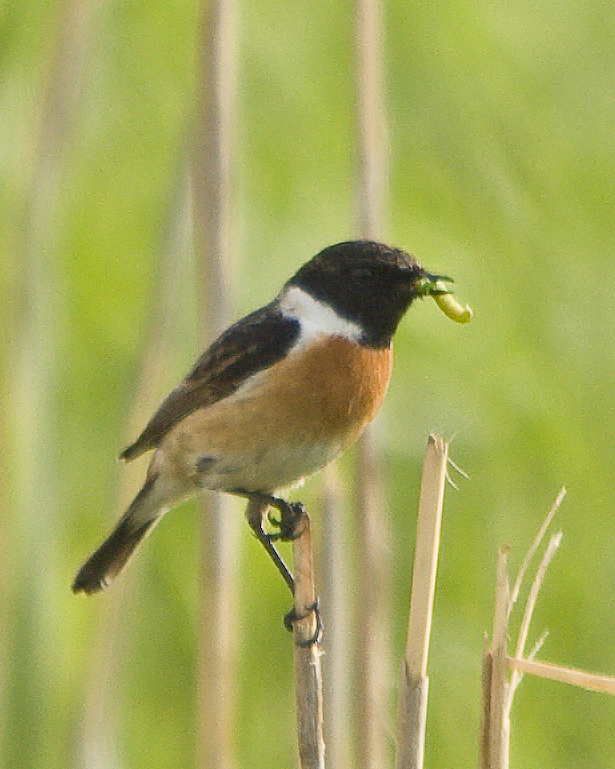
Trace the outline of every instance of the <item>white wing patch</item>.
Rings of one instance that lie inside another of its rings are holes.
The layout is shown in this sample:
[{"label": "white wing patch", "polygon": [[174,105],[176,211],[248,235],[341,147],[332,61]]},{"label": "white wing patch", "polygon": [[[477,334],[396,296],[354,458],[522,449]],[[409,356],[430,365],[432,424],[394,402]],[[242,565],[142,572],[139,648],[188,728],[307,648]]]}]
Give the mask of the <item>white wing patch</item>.
[{"label": "white wing patch", "polygon": [[294,352],[298,345],[302,346],[324,336],[334,336],[343,337],[358,343],[363,335],[363,330],[360,325],[342,317],[328,304],[312,297],[309,293],[296,286],[291,286],[281,293],[279,299],[279,307],[283,315],[299,320],[301,328],[300,336],[293,348]]}]

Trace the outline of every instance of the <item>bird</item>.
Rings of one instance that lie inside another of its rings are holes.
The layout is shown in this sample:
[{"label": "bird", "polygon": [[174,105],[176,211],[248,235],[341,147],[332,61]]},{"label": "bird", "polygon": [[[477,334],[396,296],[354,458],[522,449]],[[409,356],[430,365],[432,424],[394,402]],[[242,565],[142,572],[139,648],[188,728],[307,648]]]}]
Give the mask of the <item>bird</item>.
[{"label": "bird", "polygon": [[[211,344],[176,388],[163,401],[137,439],[119,455],[126,462],[153,451],[143,485],[109,536],[81,567],[72,583],[73,592],[96,593],[108,585],[122,570],[141,541],[149,534],[167,511],[204,489],[237,495],[249,499],[246,514],[251,529],[270,556],[292,592],[293,578],[274,545],[275,540],[293,538],[293,523],[304,506],[284,500],[279,494],[332,462],[357,440],[383,403],[392,372],[392,339],[404,314],[416,299],[450,293],[443,283],[453,279],[427,272],[409,252],[369,240],[353,240],[330,245],[308,261],[285,283],[273,301],[234,323]],[[280,511],[281,519],[269,518],[280,532],[266,533],[265,512],[272,507]]]}]

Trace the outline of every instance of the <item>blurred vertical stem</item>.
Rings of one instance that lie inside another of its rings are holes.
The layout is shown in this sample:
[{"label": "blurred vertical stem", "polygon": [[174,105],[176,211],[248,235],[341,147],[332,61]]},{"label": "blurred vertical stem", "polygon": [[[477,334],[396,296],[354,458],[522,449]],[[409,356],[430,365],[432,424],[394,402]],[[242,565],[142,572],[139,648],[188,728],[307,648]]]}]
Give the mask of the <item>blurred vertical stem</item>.
[{"label": "blurred vertical stem", "polygon": [[[388,564],[390,537],[385,511],[383,474],[376,430],[370,426],[358,444],[355,482],[357,517],[359,529],[359,594],[357,615],[358,629],[358,733],[361,741],[360,764],[364,769],[378,769],[390,763],[387,747],[390,716],[388,697],[390,680],[388,631],[390,598],[390,575]],[[383,75],[382,0],[357,0],[356,9],[357,124],[358,134],[358,231],[361,237],[375,239],[381,236],[384,227],[387,168],[386,132]]]},{"label": "blurred vertical stem", "polygon": [[[139,434],[158,401],[160,386],[170,365],[170,354],[173,320],[185,289],[187,256],[190,244],[190,192],[185,153],[182,153],[169,199],[157,254],[154,263],[155,272],[153,293],[146,335],[141,354],[140,373],[127,423],[127,442]],[[122,663],[122,643],[129,600],[134,593],[124,580],[118,580],[102,605],[95,639],[91,647],[97,650],[92,659],[90,672],[86,685],[85,707],[81,723],[82,729],[80,751],[81,764],[84,768],[118,766],[117,741],[118,712],[117,682]],[[116,507],[123,511],[141,485],[143,474],[143,461],[136,461],[123,466]],[[130,571],[137,571],[142,559],[135,559]],[[134,576],[130,582],[134,586]]]},{"label": "blurred vertical stem", "polygon": [[8,737],[4,742],[4,766],[43,766],[54,734],[51,725],[58,714],[48,705],[59,648],[53,642],[62,619],[50,602],[54,593],[49,587],[57,575],[55,556],[59,553],[55,540],[58,509],[58,452],[57,395],[61,384],[57,357],[62,319],[62,280],[58,268],[62,234],[61,217],[61,191],[66,169],[66,154],[78,104],[84,52],[90,26],[92,5],[86,0],[67,0],[59,6],[49,43],[50,53],[34,117],[34,142],[24,216],[20,226],[16,265],[17,298],[15,320],[13,400],[15,461],[15,537],[12,546],[15,579],[7,588],[7,603],[12,613],[2,621],[13,625],[10,634],[16,647],[11,650],[7,685],[9,704],[2,723]]},{"label": "blurred vertical stem", "polygon": [[[236,10],[234,0],[204,0],[198,42],[198,68],[194,141],[192,158],[194,243],[198,277],[198,304],[202,342],[208,343],[229,324],[231,295],[231,195],[234,139],[234,108],[236,85]],[[236,647],[234,628],[237,557],[237,531],[229,496],[209,494],[203,498],[201,517],[201,551],[198,686],[198,709],[199,733],[196,764],[201,768],[230,769],[234,764],[232,737],[234,710],[234,676]]]},{"label": "blurred vertical stem", "polygon": [[320,497],[322,528],[322,544],[319,550],[319,580],[323,621],[325,629],[324,642],[325,653],[322,658],[324,699],[326,706],[324,717],[324,735],[327,748],[327,769],[348,769],[350,760],[349,739],[350,708],[348,650],[349,583],[348,579],[347,524],[344,515],[344,499],[337,466],[329,466],[325,471]]}]

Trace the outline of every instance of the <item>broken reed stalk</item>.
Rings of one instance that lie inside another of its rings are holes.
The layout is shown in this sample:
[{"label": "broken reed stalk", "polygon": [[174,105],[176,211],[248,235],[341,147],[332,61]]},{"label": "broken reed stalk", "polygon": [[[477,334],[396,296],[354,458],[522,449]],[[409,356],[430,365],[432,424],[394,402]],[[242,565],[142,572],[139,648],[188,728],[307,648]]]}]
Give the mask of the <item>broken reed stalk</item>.
[{"label": "broken reed stalk", "polygon": [[448,444],[435,435],[429,435],[423,468],[418,515],[407,642],[399,680],[396,759],[395,764],[396,769],[423,769],[428,686],[427,666],[439,548],[442,510],[448,457]]},{"label": "broken reed stalk", "polygon": [[516,578],[511,593],[509,611],[510,612],[518,597],[524,577],[530,562],[540,545],[551,522],[555,514],[559,508],[567,492],[565,485],[559,492],[553,504],[547,514],[544,521],[535,538],[524,558]]},{"label": "broken reed stalk", "polygon": [[508,690],[507,669],[508,611],[510,597],[510,589],[507,565],[508,548],[504,547],[500,551],[498,563],[491,650],[492,662],[490,697],[490,769],[508,769],[509,751],[510,727],[505,708]]},{"label": "broken reed stalk", "polygon": [[[535,606],[547,569],[561,542],[562,534],[561,531],[552,536],[539,565],[527,599],[518,635],[515,653],[515,658],[522,658],[525,651],[525,646]],[[506,705],[506,709],[509,717],[515,691],[521,679],[522,674],[517,670],[512,671]]]},{"label": "broken reed stalk", "polygon": [[481,707],[479,741],[479,759],[478,763],[479,769],[488,769],[489,751],[489,735],[491,690],[492,658],[489,649],[488,635],[485,632],[483,648],[481,678]]},{"label": "broken reed stalk", "polygon": [[317,643],[311,643],[317,632],[316,614],[314,610],[316,595],[315,591],[311,527],[308,514],[303,512],[295,527],[299,535],[293,542],[293,552],[295,587],[294,596],[295,601],[294,608],[296,618],[293,622],[294,656],[298,743],[301,769],[324,769],[325,744],[323,734],[323,701],[322,692],[321,651]]},{"label": "broken reed stalk", "polygon": [[509,657],[507,663],[511,670],[526,673],[550,680],[566,683],[593,691],[615,695],[615,676],[609,676],[589,673],[580,670],[534,660]]},{"label": "broken reed stalk", "polygon": [[[527,599],[517,641],[515,654],[512,658],[506,654],[507,629],[511,609],[518,595],[530,561],[540,545],[550,523],[566,492],[566,488],[562,488],[527,554],[524,559],[511,594],[508,594],[508,577],[506,569],[506,549],[502,549],[499,556],[492,646],[483,653],[483,689],[479,763],[480,769],[508,769],[508,745],[510,734],[510,711],[514,694],[522,675],[527,673],[546,679],[563,682],[589,690],[615,695],[615,676],[600,675],[558,665],[536,661],[534,657],[546,637],[545,632],[535,645],[528,658],[522,658],[535,606],[547,569],[561,542],[562,533],[558,532],[552,536],[540,562]],[[506,667],[512,671],[510,682],[506,682]]]},{"label": "broken reed stalk", "polygon": [[[231,302],[232,202],[236,77],[236,10],[234,0],[208,0],[202,3],[199,33],[192,168],[194,249],[198,282],[198,308],[202,342],[209,343],[229,324]],[[202,497],[200,522],[199,641],[198,666],[198,766],[231,769],[235,764],[233,739],[236,634],[234,630],[237,558],[237,518],[231,514],[231,503],[227,495],[211,494]]]},{"label": "broken reed stalk", "polygon": [[480,750],[479,763],[480,769],[508,769],[510,730],[506,707],[508,693],[507,668],[508,609],[510,600],[510,589],[507,568],[508,547],[500,548],[497,567],[494,615],[491,646],[483,652],[483,709],[481,723]]},{"label": "broken reed stalk", "polygon": [[[510,714],[513,698],[522,674],[520,668],[514,668],[509,681],[507,677],[507,669],[510,665],[510,658],[507,653],[508,625],[513,606],[518,597],[529,563],[540,546],[553,517],[565,495],[566,489],[562,488],[524,558],[511,592],[509,585],[507,566],[508,548],[502,548],[499,554],[497,572],[493,630],[491,647],[485,650],[483,656],[483,701],[479,750],[479,765],[481,769],[507,769],[509,760]],[[561,531],[552,536],[539,565],[529,593],[519,630],[515,657],[520,658],[524,651],[537,598],[548,567],[561,541]],[[537,653],[545,637],[544,633],[530,655]]]},{"label": "broken reed stalk", "polygon": [[[515,655],[516,659],[523,657],[535,605],[547,570],[561,542],[562,535],[561,531],[552,536],[539,564],[537,571],[528,595],[518,634]],[[522,562],[510,596],[508,611],[509,616],[520,592],[521,586],[531,560],[540,546],[551,522],[566,494],[566,488],[562,487],[546,516],[544,521]],[[506,702],[506,717],[509,721],[514,695],[523,675],[519,670],[513,670],[511,675]],[[538,643],[530,655],[531,659],[541,646],[545,636]]]}]

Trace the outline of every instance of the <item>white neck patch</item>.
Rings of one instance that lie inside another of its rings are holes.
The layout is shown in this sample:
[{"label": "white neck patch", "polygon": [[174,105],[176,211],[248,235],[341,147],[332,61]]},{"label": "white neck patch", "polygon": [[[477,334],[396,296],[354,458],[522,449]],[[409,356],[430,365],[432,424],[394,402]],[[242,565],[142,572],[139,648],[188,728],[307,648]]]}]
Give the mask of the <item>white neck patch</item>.
[{"label": "white neck patch", "polygon": [[313,297],[309,293],[297,286],[291,286],[283,290],[279,297],[279,306],[283,315],[298,320],[301,326],[300,341],[305,342],[324,336],[341,336],[356,342],[360,340],[364,333],[360,325],[342,317],[328,304]]}]

